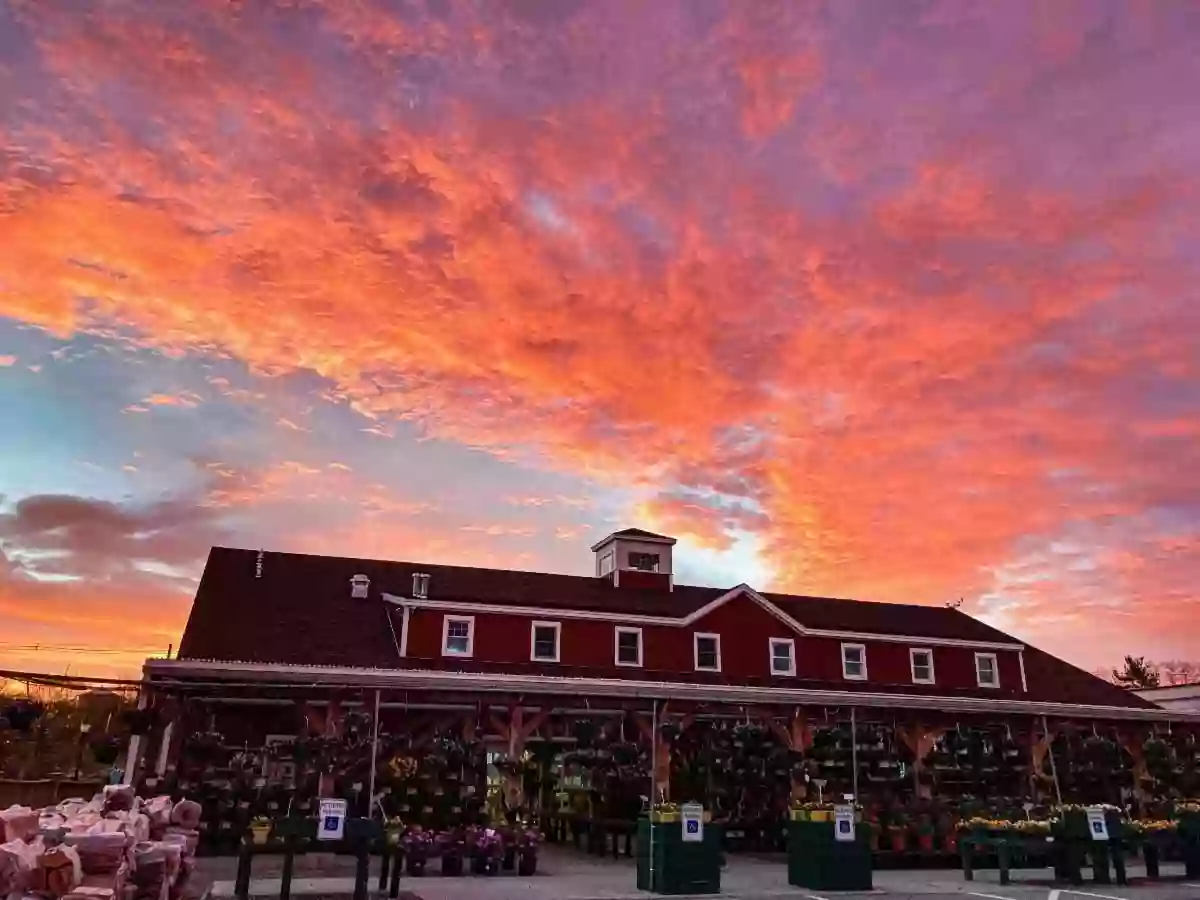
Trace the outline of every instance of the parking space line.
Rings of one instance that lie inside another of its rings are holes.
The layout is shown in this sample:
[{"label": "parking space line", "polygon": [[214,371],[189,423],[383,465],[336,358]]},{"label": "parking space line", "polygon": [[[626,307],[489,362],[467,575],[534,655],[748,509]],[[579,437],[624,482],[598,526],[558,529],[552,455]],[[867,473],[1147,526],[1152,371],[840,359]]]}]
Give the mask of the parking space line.
[{"label": "parking space line", "polygon": [[1071,889],[1061,889],[1061,894],[1071,894],[1096,898],[1100,898],[1100,900],[1122,900],[1122,898],[1111,895],[1100,894]]},{"label": "parking space line", "polygon": [[964,892],[971,896],[983,898],[988,898],[988,900],[1013,900],[1013,898],[999,895],[995,895],[975,892]]}]

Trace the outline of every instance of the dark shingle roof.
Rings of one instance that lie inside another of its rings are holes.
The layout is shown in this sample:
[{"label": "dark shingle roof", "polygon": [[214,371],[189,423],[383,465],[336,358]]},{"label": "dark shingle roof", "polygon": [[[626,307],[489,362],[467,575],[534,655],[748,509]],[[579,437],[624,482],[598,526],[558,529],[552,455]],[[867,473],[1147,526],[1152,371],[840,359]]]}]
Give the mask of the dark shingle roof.
[{"label": "dark shingle roof", "polygon": [[[258,550],[212,548],[178,649],[180,659],[388,668],[398,667],[398,656],[386,605],[378,601],[379,593],[410,594],[414,572],[430,574],[429,598],[555,608],[583,609],[622,614],[684,617],[727,592],[727,588],[676,585],[674,590],[615,587],[606,579],[556,574],[268,552],[263,554],[261,572],[258,576]],[[807,628],[989,642],[1017,642],[1014,638],[957,610],[939,606],[906,605],[768,593],[763,595]],[[1030,699],[1151,708],[1155,705],[1032,647],[1025,652]],[[351,597],[350,578],[360,574],[370,577],[370,601]]]}]

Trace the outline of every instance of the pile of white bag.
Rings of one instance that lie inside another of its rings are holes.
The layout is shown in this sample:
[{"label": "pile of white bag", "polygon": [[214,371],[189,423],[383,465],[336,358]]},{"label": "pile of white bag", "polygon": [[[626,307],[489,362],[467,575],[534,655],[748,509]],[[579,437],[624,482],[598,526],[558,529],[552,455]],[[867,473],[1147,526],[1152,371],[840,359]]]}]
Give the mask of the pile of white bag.
[{"label": "pile of white bag", "polygon": [[39,811],[19,806],[0,811],[0,900],[23,900],[37,898],[65,898],[69,900],[178,900],[183,884],[193,867],[200,807],[192,801],[173,802],[166,795],[147,800],[136,798],[130,786],[110,786],[89,801],[67,800]]}]

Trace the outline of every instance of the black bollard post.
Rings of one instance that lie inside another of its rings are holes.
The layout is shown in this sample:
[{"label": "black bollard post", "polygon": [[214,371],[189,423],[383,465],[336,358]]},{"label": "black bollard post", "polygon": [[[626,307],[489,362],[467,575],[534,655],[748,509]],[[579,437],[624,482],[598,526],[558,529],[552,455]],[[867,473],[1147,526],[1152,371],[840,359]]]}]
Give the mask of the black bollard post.
[{"label": "black bollard post", "polygon": [[280,900],[289,900],[294,870],[294,864],[296,848],[296,838],[290,830],[285,838],[284,847],[284,858],[281,876],[280,895]]},{"label": "black bollard post", "polygon": [[388,889],[388,897],[392,900],[398,898],[401,873],[404,863],[403,853],[399,845],[395,848],[390,883]]},{"label": "black bollard post", "polygon": [[1143,846],[1143,856],[1148,880],[1158,880],[1160,877],[1159,862],[1159,853],[1158,846],[1148,839]]},{"label": "black bollard post", "polygon": [[1125,862],[1124,847],[1121,840],[1113,841],[1112,848],[1112,858],[1116,881],[1117,886],[1128,886],[1128,881],[1127,872]]},{"label": "black bollard post", "polygon": [[244,838],[238,849],[238,863],[234,893],[237,900],[248,900],[253,850],[252,844]]},{"label": "black bollard post", "polygon": [[381,859],[380,874],[378,884],[378,890],[381,894],[386,891],[388,887],[388,879],[391,861],[392,861],[392,849],[385,838],[381,848]]},{"label": "black bollard post", "polygon": [[367,900],[368,892],[369,870],[370,857],[369,852],[369,840],[360,837],[356,845],[356,854],[357,860],[353,900]]},{"label": "black bollard post", "polygon": [[1109,848],[1107,842],[1099,841],[1093,841],[1090,849],[1093,865],[1093,879],[1095,884],[1108,885],[1112,884],[1112,880],[1109,867]]}]

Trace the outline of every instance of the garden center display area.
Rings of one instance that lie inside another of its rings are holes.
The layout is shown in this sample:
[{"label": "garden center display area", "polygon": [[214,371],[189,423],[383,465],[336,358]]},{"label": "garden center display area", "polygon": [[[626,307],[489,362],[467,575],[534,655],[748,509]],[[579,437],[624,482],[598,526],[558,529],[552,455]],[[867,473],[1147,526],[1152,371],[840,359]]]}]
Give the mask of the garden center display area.
[{"label": "garden center display area", "polygon": [[[415,874],[434,858],[448,870],[536,869],[538,842],[547,841],[594,855],[649,857],[637,835],[641,818],[677,828],[682,803],[697,802],[726,853],[782,850],[789,834],[808,835],[849,797],[858,805],[858,838],[875,866],[958,865],[958,860],[1044,851],[1045,835],[1077,828],[1079,806],[1125,810],[1110,829],[1130,846],[1152,843],[1170,860],[1192,851],[1200,783],[1200,717],[1156,706],[950,607],[873,603],[676,584],[670,570],[673,538],[628,528],[594,544],[596,576],[585,577],[215,548],[209,558],[176,659],[147,660],[126,776],[142,794],[200,803],[199,854],[233,853],[249,835],[268,842],[293,827],[280,822],[314,817],[321,799],[344,799],[350,816],[374,818]],[[1052,862],[1069,876],[1073,860]]]},{"label": "garden center display area", "polygon": [[[138,783],[142,794],[192,798],[201,804],[200,853],[232,853],[250,828],[292,815],[313,815],[319,797],[345,798],[351,814],[367,816],[373,789],[376,815],[406,847],[411,866],[447,853],[471,858],[489,825],[499,826],[494,851],[535,869],[538,839],[576,843],[582,852],[632,855],[637,818],[647,812],[653,768],[657,784],[654,818],[677,819],[679,802],[698,801],[720,827],[726,850],[783,850],[788,819],[817,817],[852,793],[862,807],[861,826],[877,867],[956,864],[964,834],[1045,834],[1060,805],[1110,805],[1131,810],[1130,835],[1147,830],[1165,838],[1182,824],[1186,836],[1200,807],[1186,798],[1200,796],[1200,743],[1195,725],[1131,721],[1103,722],[904,714],[897,710],[749,707],[571,697],[487,696],[361,688],[328,689],[320,700],[290,700],[300,686],[228,684],[215,699],[211,679],[190,689],[173,678],[151,704]],[[184,737],[163,745],[165,727]]]}]

